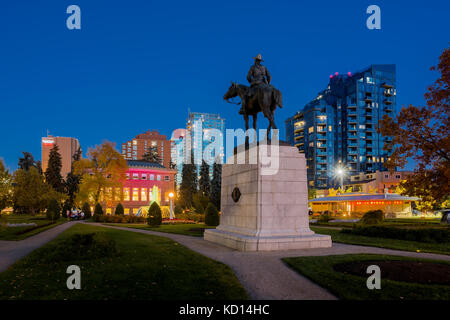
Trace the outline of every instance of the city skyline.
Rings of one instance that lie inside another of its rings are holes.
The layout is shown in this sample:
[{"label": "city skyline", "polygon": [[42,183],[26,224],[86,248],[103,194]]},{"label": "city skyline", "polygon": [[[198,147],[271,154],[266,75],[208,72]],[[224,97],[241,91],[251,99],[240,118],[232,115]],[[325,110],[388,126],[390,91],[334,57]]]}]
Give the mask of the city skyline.
[{"label": "city skyline", "polygon": [[[382,16],[381,30],[368,30],[365,26],[367,3],[350,2],[345,6],[330,2],[327,6],[262,2],[216,4],[206,3],[181,4],[175,8],[162,4],[131,4],[127,7],[111,5],[107,7],[79,0],[82,13],[82,30],[72,31],[65,28],[65,6],[48,6],[44,8],[37,4],[26,4],[15,3],[2,4],[5,15],[0,24],[7,32],[4,40],[5,48],[0,54],[7,77],[0,78],[0,98],[4,120],[0,132],[4,138],[0,143],[0,156],[11,170],[15,170],[22,151],[31,152],[37,160],[40,153],[40,141],[48,129],[51,135],[76,137],[84,152],[105,140],[116,142],[117,148],[130,137],[154,128],[169,137],[174,129],[183,128],[188,107],[198,112],[218,113],[227,120],[227,128],[243,128],[243,119],[237,115],[238,107],[224,103],[222,97],[231,80],[246,83],[245,72],[253,62],[251,58],[260,52],[272,75],[274,85],[283,92],[284,108],[277,111],[275,120],[284,139],[284,120],[314,98],[318,88],[326,86],[330,74],[347,72],[369,64],[395,63],[397,67],[398,109],[409,104],[424,105],[423,93],[438,75],[428,69],[437,63],[437,56],[447,44],[443,37],[428,35],[445,33],[445,10],[435,11],[430,3],[414,6],[380,1]],[[254,30],[251,22],[238,18],[255,11],[273,23]],[[261,117],[258,127],[266,127],[266,120]],[[125,109],[129,121],[124,121],[121,115]],[[321,11],[320,19],[310,13]],[[333,23],[337,19],[346,23]],[[208,24],[208,31],[201,26]],[[116,25],[110,21],[122,21]]]}]

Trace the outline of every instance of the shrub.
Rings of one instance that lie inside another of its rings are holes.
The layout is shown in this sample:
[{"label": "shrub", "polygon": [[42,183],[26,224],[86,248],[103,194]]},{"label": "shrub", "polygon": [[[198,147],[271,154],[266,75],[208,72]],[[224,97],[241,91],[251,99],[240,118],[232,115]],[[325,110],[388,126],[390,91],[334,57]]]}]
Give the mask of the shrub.
[{"label": "shrub", "polygon": [[46,215],[48,220],[55,220],[59,219],[61,210],[59,204],[57,200],[53,198],[53,199],[50,200],[48,205]]},{"label": "shrub", "polygon": [[96,222],[109,223],[141,223],[145,222],[145,218],[141,216],[129,215],[94,215],[94,221]]},{"label": "shrub", "polygon": [[384,214],[382,210],[372,210],[365,213],[361,220],[362,224],[367,225],[371,225],[380,224],[384,219]]},{"label": "shrub", "polygon": [[372,237],[395,239],[411,241],[423,242],[432,243],[443,243],[450,242],[450,230],[446,229],[427,228],[417,229],[405,229],[393,227],[370,226],[368,227],[356,227],[352,229],[342,229],[341,233],[351,234]]},{"label": "shrub", "polygon": [[174,209],[174,212],[177,217],[180,213],[181,215],[183,211],[181,207],[182,206],[176,205]]},{"label": "shrub", "polygon": [[195,209],[196,212],[201,214],[205,213],[205,209],[206,209],[210,201],[209,197],[202,194],[203,193],[198,192],[193,195],[193,205]]},{"label": "shrub", "polygon": [[82,212],[83,210],[85,219],[87,219],[91,218],[92,215],[91,210],[89,203],[85,202],[82,207]]},{"label": "shrub", "polygon": [[218,226],[219,224],[219,213],[216,207],[211,203],[209,203],[206,209],[205,218],[205,224],[209,226]]},{"label": "shrub", "polygon": [[198,223],[205,222],[205,214],[201,214],[193,212],[193,213],[188,214],[189,221],[190,220],[192,220]]},{"label": "shrub", "polygon": [[156,202],[153,202],[149,209],[147,220],[148,225],[156,227],[157,226],[161,225],[162,219],[162,215],[161,210],[159,206]]},{"label": "shrub", "polygon": [[331,216],[330,216],[327,214],[322,214],[318,217],[317,221],[320,222],[325,222],[325,223],[331,220],[332,219]]},{"label": "shrub", "polygon": [[124,209],[122,204],[120,203],[117,204],[114,214],[115,212],[115,215],[122,215],[123,217],[124,213]]},{"label": "shrub", "polygon": [[102,206],[98,203],[97,203],[94,210],[94,216],[97,215],[103,215],[103,211]]}]

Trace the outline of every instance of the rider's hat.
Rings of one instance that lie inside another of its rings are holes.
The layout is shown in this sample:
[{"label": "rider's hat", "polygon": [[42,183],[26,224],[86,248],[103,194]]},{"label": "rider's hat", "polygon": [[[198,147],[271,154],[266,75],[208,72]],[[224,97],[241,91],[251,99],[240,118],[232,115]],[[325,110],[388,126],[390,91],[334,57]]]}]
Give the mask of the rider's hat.
[{"label": "rider's hat", "polygon": [[255,60],[264,61],[262,58],[261,54],[259,54],[255,57],[252,58]]}]

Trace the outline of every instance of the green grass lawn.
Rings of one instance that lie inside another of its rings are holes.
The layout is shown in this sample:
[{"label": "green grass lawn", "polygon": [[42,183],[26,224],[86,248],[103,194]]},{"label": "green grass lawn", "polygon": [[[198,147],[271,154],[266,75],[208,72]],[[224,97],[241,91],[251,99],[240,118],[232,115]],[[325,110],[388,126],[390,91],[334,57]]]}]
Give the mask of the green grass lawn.
[{"label": "green grass lawn", "polygon": [[[42,215],[37,216],[25,215],[2,215],[0,222],[0,240],[22,240],[28,237],[32,236],[41,232],[49,229],[66,222],[67,220],[62,218],[50,225],[51,221],[46,219],[46,217]],[[34,226],[14,227],[6,227],[3,225],[7,223],[36,223],[38,227]]]},{"label": "green grass lawn", "polygon": [[147,230],[161,232],[179,234],[192,236],[203,237],[204,231],[200,229],[211,228],[216,228],[203,224],[164,224],[158,227],[151,227],[147,224],[125,224],[119,223],[115,224],[111,223],[106,224],[108,225],[126,227]]},{"label": "green grass lawn", "polygon": [[[425,219],[417,218],[399,218],[395,219],[386,219],[379,225],[386,227],[413,228],[448,228],[447,226],[440,225],[440,218],[423,218]],[[341,228],[351,228],[355,225],[356,226],[362,226],[364,225],[360,222],[353,223],[349,222],[335,222],[337,223],[329,222],[313,222],[309,224],[312,226],[323,226]]]},{"label": "green grass lawn", "polygon": [[412,241],[382,238],[370,237],[340,233],[340,230],[335,230],[311,226],[311,230],[319,234],[326,234],[332,236],[332,241],[349,244],[370,246],[408,251],[417,251],[443,254],[450,255],[450,243],[425,243]]},{"label": "green grass lawn", "polygon": [[[431,261],[438,262],[434,260],[418,259],[381,255],[360,254],[354,255],[342,255],[311,257],[306,257],[284,258],[283,261],[287,263],[291,268],[310,279],[314,282],[327,289],[339,298],[349,300],[407,300],[411,299],[428,300],[450,300],[450,286],[440,285],[433,285],[402,282],[385,279],[383,279],[383,270],[381,269],[381,290],[368,290],[366,283],[369,274],[365,277],[347,274],[333,270],[333,265],[340,263],[355,261],[372,260],[400,260],[423,261]],[[439,260],[439,263],[450,264],[449,262]]]},{"label": "green grass lawn", "polygon": [[[0,275],[0,299],[85,299],[102,300],[106,299],[137,300],[154,300],[187,299],[193,300],[220,299],[248,299],[247,294],[236,278],[233,272],[228,266],[203,256],[167,238],[82,224],[77,224],[64,232],[56,239],[22,259]],[[118,255],[110,257],[97,257],[86,259],[55,259],[54,254],[73,234],[99,232],[116,243]],[[69,290],[66,286],[67,276],[66,269],[71,264],[81,267],[81,290]]]}]

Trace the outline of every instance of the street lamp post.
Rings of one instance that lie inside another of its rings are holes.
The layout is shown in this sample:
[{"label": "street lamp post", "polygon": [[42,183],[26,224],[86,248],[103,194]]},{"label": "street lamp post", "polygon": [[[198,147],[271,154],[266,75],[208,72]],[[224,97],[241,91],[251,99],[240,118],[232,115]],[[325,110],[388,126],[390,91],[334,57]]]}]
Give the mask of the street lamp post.
[{"label": "street lamp post", "polygon": [[340,167],[337,171],[337,175],[339,176],[340,180],[340,185],[343,190],[343,184],[344,170],[341,168]]},{"label": "street lamp post", "polygon": [[170,194],[169,192],[170,204],[170,220],[173,220],[173,198],[174,194],[171,192]]}]

